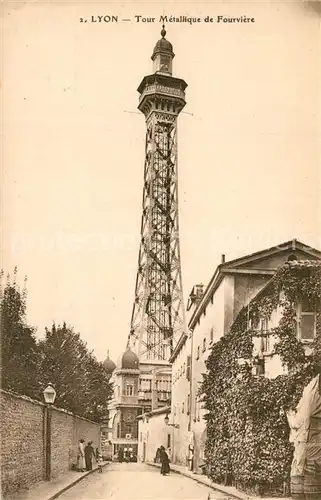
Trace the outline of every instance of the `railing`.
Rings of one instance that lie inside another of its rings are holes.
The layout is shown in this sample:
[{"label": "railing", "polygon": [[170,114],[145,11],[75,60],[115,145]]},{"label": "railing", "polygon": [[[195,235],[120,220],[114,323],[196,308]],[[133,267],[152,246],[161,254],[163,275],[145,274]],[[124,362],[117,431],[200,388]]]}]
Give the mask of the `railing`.
[{"label": "railing", "polygon": [[120,400],[120,404],[138,404],[138,396],[131,396],[121,395]]},{"label": "railing", "polygon": [[181,99],[185,99],[185,93],[183,90],[175,88],[165,86],[157,84],[153,84],[146,86],[146,87],[141,95],[139,99],[139,103],[143,100],[145,96],[153,94],[158,92],[164,94],[171,96],[180,97]]}]

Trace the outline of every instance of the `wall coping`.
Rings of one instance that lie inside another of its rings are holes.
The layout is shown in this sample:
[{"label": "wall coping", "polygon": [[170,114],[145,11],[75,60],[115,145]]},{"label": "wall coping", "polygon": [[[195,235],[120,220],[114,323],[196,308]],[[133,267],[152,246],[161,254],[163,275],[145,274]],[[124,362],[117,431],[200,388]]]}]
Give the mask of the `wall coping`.
[{"label": "wall coping", "polygon": [[[39,401],[33,399],[28,396],[5,390],[1,389],[0,390],[0,394],[5,394],[12,397],[43,407],[47,406],[43,403]],[[63,413],[71,416],[75,418],[77,418],[96,425],[100,427],[101,425],[100,423],[93,421],[90,420],[84,417],[78,415],[68,410],[61,408],[55,407],[57,406],[52,405],[52,409],[61,413]]]},{"label": "wall coping", "polygon": [[6,394],[6,395],[32,403],[36,405],[44,407],[45,405],[45,404],[39,401],[33,399],[28,396],[19,394],[17,393],[6,390],[0,389],[0,393],[2,394]]}]

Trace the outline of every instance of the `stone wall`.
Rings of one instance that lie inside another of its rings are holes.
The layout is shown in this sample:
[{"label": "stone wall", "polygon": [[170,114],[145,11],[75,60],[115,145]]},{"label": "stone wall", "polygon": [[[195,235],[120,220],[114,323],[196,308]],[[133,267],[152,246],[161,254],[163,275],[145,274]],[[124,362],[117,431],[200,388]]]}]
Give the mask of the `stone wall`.
[{"label": "stone wall", "polygon": [[33,402],[29,400],[15,397],[10,394],[1,391],[0,421],[1,431],[1,470],[2,492],[16,491],[20,489],[43,480],[44,462],[43,418],[43,405]]},{"label": "stone wall", "polygon": [[[1,440],[1,471],[2,491],[3,495],[15,492],[33,485],[44,479],[45,469],[45,442],[44,405],[29,398],[4,391],[1,391],[0,418]],[[76,463],[78,442],[81,437],[87,441],[93,441],[93,446],[100,448],[100,425],[72,414],[72,413],[53,407],[51,422],[51,461],[52,479],[71,469],[72,464]]]}]

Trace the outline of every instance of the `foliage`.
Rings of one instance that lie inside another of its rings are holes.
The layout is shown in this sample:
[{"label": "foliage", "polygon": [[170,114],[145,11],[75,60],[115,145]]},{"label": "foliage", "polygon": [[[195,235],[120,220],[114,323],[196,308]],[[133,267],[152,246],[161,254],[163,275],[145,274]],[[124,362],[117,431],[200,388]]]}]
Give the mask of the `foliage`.
[{"label": "foliage", "polygon": [[[271,281],[269,286],[251,302],[249,308],[241,311],[228,334],[219,340],[213,347],[207,362],[207,372],[203,377],[201,391],[207,411],[207,440],[205,452],[209,475],[213,481],[220,482],[224,481],[227,474],[231,475],[239,488],[259,494],[267,492],[272,493],[274,488],[281,490],[284,478],[288,476],[292,457],[292,447],[289,441],[289,432],[286,416],[287,410],[295,408],[302,394],[303,388],[320,369],[321,339],[320,317],[321,279],[321,263],[301,265],[297,263],[288,263],[282,267]],[[251,367],[238,365],[237,358],[252,358],[253,348],[253,330],[248,329],[248,319],[269,318],[276,307],[283,312],[278,326],[269,332],[277,337],[274,353],[279,355],[283,364],[287,369],[285,373],[273,379],[262,377],[253,377]],[[302,296],[308,296],[317,313],[317,335],[313,345],[314,349],[312,354],[305,351],[304,346],[297,338],[296,305]]]},{"label": "foliage", "polygon": [[42,377],[45,384],[52,382],[57,392],[57,398],[55,404],[87,418],[98,421],[107,414],[107,405],[111,395],[111,389],[105,369],[88,350],[85,343],[81,340],[80,336],[64,323],[61,327],[54,324],[51,329],[46,329],[46,339],[40,342],[40,346],[42,355],[41,366]]},{"label": "foliage", "polygon": [[88,419],[99,421],[107,414],[107,407],[112,391],[107,374],[102,366],[88,349],[78,333],[75,333],[71,327],[53,325],[51,329],[46,329],[44,340],[37,341],[34,328],[27,325],[26,320],[26,289],[21,291],[16,282],[17,271],[15,268],[12,283],[9,276],[1,296],[1,380],[2,388],[19,394],[23,394],[38,400],[43,400],[43,390],[49,382],[53,384],[57,393],[55,405],[73,412]]},{"label": "foliage", "polygon": [[6,284],[1,294],[1,358],[1,384],[4,389],[9,390],[32,397],[39,394],[38,372],[39,352],[36,340],[34,328],[27,325],[26,320],[26,295],[25,290],[21,291],[16,281],[17,274],[17,270],[15,267],[12,283],[9,276]]}]

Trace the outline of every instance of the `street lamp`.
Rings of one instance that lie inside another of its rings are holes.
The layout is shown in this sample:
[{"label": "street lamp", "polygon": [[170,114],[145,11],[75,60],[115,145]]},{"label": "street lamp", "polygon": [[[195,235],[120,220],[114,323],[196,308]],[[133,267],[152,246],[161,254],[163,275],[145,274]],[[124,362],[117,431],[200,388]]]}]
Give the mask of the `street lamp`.
[{"label": "street lamp", "polygon": [[54,388],[50,382],[47,387],[43,392],[45,403],[51,405],[49,404],[54,404],[54,403],[56,396],[56,392]]},{"label": "street lamp", "polygon": [[43,392],[45,402],[44,411],[45,440],[45,459],[46,457],[45,464],[45,480],[50,481],[51,479],[51,409],[56,397],[56,392],[54,388],[50,382]]},{"label": "street lamp", "polygon": [[148,423],[149,421],[149,415],[145,413],[143,416],[143,419],[144,423]]},{"label": "street lamp", "polygon": [[171,426],[177,429],[180,427],[179,424],[171,423],[169,423],[169,419],[168,412],[165,416],[164,421],[167,426]]}]

